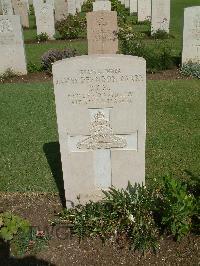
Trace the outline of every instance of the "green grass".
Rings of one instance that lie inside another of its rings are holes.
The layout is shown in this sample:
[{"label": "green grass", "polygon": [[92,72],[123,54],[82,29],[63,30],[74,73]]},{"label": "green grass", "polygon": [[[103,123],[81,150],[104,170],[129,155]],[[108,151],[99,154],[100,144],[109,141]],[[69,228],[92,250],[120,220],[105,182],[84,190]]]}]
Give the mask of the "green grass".
[{"label": "green grass", "polygon": [[[61,177],[60,172],[58,145],[57,143],[58,139],[53,89],[53,85],[47,83],[33,84],[6,84],[0,85],[0,100],[1,104],[0,109],[1,116],[0,117],[1,132],[0,139],[1,154],[0,163],[0,191],[57,191],[57,187],[56,183],[60,184]],[[200,104],[200,81],[196,80],[182,80],[178,81],[149,81],[147,92],[147,138],[146,161],[146,170],[147,180],[154,178],[158,178],[169,173],[182,177],[185,175],[184,171],[188,170],[196,174],[200,174],[200,166],[199,162],[200,154]],[[51,162],[52,169],[51,169],[47,161]],[[57,181],[53,178],[56,177]]]}]

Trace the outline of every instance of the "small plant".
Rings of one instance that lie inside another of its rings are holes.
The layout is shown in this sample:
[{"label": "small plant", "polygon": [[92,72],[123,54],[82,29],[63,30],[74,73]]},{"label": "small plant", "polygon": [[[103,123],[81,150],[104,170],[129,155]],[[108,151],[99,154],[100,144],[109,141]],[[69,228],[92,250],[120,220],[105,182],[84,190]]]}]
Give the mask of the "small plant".
[{"label": "small plant", "polygon": [[12,71],[14,70],[10,69],[8,69],[5,71],[6,72],[1,75],[0,76],[0,82],[2,82],[3,84],[4,81],[14,77],[18,75]]},{"label": "small plant", "polygon": [[165,31],[160,29],[158,30],[151,35],[152,38],[157,39],[163,39],[161,40],[166,39],[167,39],[171,36]]},{"label": "small plant", "polygon": [[70,14],[67,18],[57,22],[56,24],[56,28],[60,35],[61,39],[73,39],[86,37],[86,20],[85,16],[81,16],[80,14],[76,14],[75,16],[71,15]]},{"label": "small plant", "polygon": [[49,37],[47,33],[42,33],[38,35],[37,36],[37,41],[40,42],[44,42],[50,39],[49,38]]},{"label": "small plant", "polygon": [[180,71],[182,75],[190,77],[192,77],[200,79],[200,65],[199,63],[195,63],[189,62],[185,64],[184,64],[181,69]]},{"label": "small plant", "polygon": [[109,191],[103,191],[105,196],[103,200],[98,202],[91,202],[85,205],[79,205],[72,209],[68,209],[60,214],[60,221],[63,222],[70,227],[72,234],[78,235],[80,239],[86,237],[99,236],[104,241],[107,239],[112,239],[116,240],[125,235],[131,246],[135,250],[139,250],[143,252],[151,249],[156,250],[157,246],[157,230],[154,222],[152,210],[152,199],[147,189],[143,186],[137,185],[133,186],[129,184],[126,190],[118,190],[114,188],[110,188]]},{"label": "small plant", "polygon": [[34,228],[31,227],[30,223],[26,220],[18,216],[13,214],[10,212],[5,212],[0,214],[0,240],[2,240],[6,243],[9,243],[11,255],[16,256],[21,256],[27,253],[27,252],[33,254],[34,254],[39,251],[47,245],[47,240],[48,242],[49,237],[47,237],[43,231],[38,231]]},{"label": "small plant", "polygon": [[52,66],[54,62],[67,58],[74,57],[76,54],[76,50],[68,49],[63,50],[59,50],[53,49],[55,50],[50,50],[47,52],[43,54],[42,59],[42,65],[43,69],[47,71],[50,75],[52,72]]},{"label": "small plant", "polygon": [[158,213],[160,213],[161,223],[166,231],[171,234],[179,241],[183,237],[189,233],[192,226],[192,219],[194,212],[195,207],[194,198],[195,197],[187,192],[187,186],[185,185],[178,179],[173,178],[167,175],[163,180],[161,187],[161,191],[158,202]]},{"label": "small plant", "polygon": [[18,216],[14,215],[10,212],[5,212],[0,214],[0,238],[1,238],[5,241],[9,241],[13,239],[14,237],[18,232],[20,230],[23,232],[28,232],[30,227],[30,225],[28,221],[23,219]]},{"label": "small plant", "polygon": [[41,66],[31,62],[29,62],[27,66],[28,71],[29,73],[40,72],[42,71],[42,67]]}]

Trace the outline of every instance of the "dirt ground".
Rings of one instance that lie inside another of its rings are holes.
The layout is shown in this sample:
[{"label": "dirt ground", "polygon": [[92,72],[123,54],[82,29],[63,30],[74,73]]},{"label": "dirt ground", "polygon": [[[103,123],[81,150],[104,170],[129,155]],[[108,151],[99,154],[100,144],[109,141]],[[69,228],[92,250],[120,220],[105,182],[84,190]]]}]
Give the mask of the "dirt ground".
[{"label": "dirt ground", "polygon": [[196,236],[191,235],[182,240],[180,243],[175,242],[169,237],[160,240],[160,247],[157,253],[158,254],[148,253],[143,256],[137,252],[130,251],[126,243],[115,243],[111,241],[103,245],[99,239],[85,239],[80,244],[76,237],[70,237],[68,230],[62,226],[50,227],[49,223],[62,208],[62,205],[58,194],[30,193],[0,193],[0,212],[10,210],[19,215],[27,219],[40,230],[48,231],[51,238],[48,244],[48,248],[43,249],[37,256],[28,256],[21,258],[12,258],[7,255],[0,252],[0,265],[4,266],[9,265],[51,265],[62,266],[81,265],[140,265],[144,266],[149,265],[179,265],[183,266],[188,265],[200,266],[200,254],[199,250],[200,246],[200,238]]},{"label": "dirt ground", "polygon": [[[6,79],[7,80],[0,80],[0,84],[3,83],[26,83],[45,82],[52,82],[52,77],[44,72],[38,72],[34,73],[30,73],[27,75],[18,76]],[[147,74],[147,80],[175,80],[184,79],[184,80],[193,79],[190,77],[185,77],[181,75],[178,69],[172,69],[170,70],[166,70],[151,74]]]}]

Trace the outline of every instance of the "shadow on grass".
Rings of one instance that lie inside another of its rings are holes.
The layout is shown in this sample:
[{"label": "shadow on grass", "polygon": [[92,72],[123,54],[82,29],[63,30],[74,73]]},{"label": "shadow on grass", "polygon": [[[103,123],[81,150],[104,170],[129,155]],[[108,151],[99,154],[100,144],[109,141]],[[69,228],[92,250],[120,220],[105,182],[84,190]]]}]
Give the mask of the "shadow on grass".
[{"label": "shadow on grass", "polygon": [[66,205],[65,197],[64,184],[62,170],[61,160],[60,153],[60,149],[59,142],[52,142],[48,143],[45,143],[43,147],[43,150],[45,154],[49,165],[51,169],[52,174],[55,180],[59,193],[60,199],[64,208]]},{"label": "shadow on grass", "polygon": [[1,238],[0,241],[0,265],[5,266],[37,266],[54,266],[56,265],[41,259],[38,259],[34,256],[28,256],[24,258],[15,258],[10,256],[10,247],[9,243],[5,243]]}]

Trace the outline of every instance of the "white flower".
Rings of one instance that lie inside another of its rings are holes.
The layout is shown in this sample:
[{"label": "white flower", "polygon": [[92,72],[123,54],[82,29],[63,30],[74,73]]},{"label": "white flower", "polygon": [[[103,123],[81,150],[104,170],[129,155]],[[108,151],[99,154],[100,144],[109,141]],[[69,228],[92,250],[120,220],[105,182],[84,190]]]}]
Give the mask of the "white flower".
[{"label": "white flower", "polygon": [[135,219],[131,213],[129,216],[129,220],[132,222],[135,222]]}]

